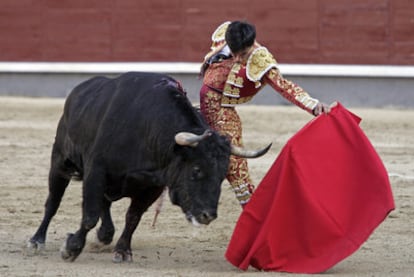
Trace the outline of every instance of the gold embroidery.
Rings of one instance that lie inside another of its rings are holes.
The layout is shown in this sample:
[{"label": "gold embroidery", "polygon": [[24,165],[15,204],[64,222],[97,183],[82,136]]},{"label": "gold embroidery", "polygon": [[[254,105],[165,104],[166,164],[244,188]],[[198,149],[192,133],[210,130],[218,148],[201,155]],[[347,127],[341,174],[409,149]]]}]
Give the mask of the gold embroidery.
[{"label": "gold embroidery", "polygon": [[318,100],[310,97],[307,93],[303,92],[298,94],[295,96],[295,99],[304,105],[305,107],[310,109],[313,110],[314,106],[315,108],[318,103]]},{"label": "gold embroidery", "polygon": [[[252,183],[249,173],[248,168],[247,160],[246,159],[231,155],[230,157],[230,161],[226,177],[234,191],[236,197],[240,203],[240,204],[244,204],[248,202],[251,196],[250,187]],[[242,128],[240,118],[234,108],[222,108],[219,113],[221,120],[223,123],[220,127],[220,129],[223,133],[228,135],[230,139],[232,144],[238,146],[243,147],[242,134]],[[239,99],[231,99],[236,101]]]},{"label": "gold embroidery", "polygon": [[223,62],[210,65],[209,69],[207,70],[206,71],[204,76],[203,83],[211,87],[217,88],[219,89],[223,89],[229,73],[234,63],[229,60],[224,60]]},{"label": "gold embroidery", "polygon": [[278,88],[274,88],[279,91],[280,91],[285,98],[294,103],[296,103],[310,111],[317,105],[319,101],[317,99],[310,97],[308,93],[299,86],[288,80],[283,78],[278,70],[273,69],[269,71],[267,76],[271,79],[273,83],[275,83]]},{"label": "gold embroidery", "polygon": [[225,40],[225,35],[228,25],[232,22],[228,21],[220,25],[213,33],[211,37],[212,41],[212,46],[211,44],[210,51],[205,55],[204,59],[204,63],[205,62],[209,59],[215,54],[217,53],[226,45]]},{"label": "gold embroidery", "polygon": [[222,96],[221,94],[209,90],[205,95],[205,97],[200,98],[201,103],[200,103],[203,111],[203,115],[204,115],[208,123],[211,127],[212,129],[217,130],[219,129],[218,126],[219,125],[221,120],[219,117],[219,111],[222,109],[220,105]]},{"label": "gold embroidery", "polygon": [[257,47],[252,53],[249,57],[247,63],[246,68],[246,72],[247,76],[250,81],[255,82],[260,81],[263,76],[272,68],[277,68],[277,63],[275,59],[269,51],[264,47]]},{"label": "gold embroidery", "polygon": [[225,95],[229,97],[238,98],[240,93],[240,89],[236,87],[233,87],[231,84],[227,83],[226,83],[224,88],[223,95]]},{"label": "gold embroidery", "polygon": [[217,42],[222,41],[225,39],[225,34],[229,25],[232,22],[228,21],[223,23],[213,32],[213,33],[211,38],[213,42]]},{"label": "gold embroidery", "polygon": [[245,97],[239,98],[234,98],[223,96],[221,106],[226,107],[233,107],[236,105],[245,103],[249,101],[254,97],[252,96]]},{"label": "gold embroidery", "polygon": [[227,83],[233,85],[237,87],[243,87],[243,79],[242,77],[238,77],[234,74],[229,74],[229,76],[226,82]]},{"label": "gold embroidery", "polygon": [[290,95],[292,91],[291,89],[293,88],[293,83],[290,81],[285,79],[280,75],[278,75],[277,78],[277,85],[284,90],[288,91],[289,93]]},{"label": "gold embroidery", "polygon": [[231,71],[231,72],[236,73],[238,73],[241,69],[242,68],[241,64],[237,63],[236,63],[232,66]]},{"label": "gold embroidery", "polygon": [[240,97],[240,90],[241,89],[238,89],[243,87],[243,78],[236,75],[240,70],[241,69],[241,65],[237,63],[235,63],[229,73],[223,90],[223,94],[230,97],[234,97],[236,98]]},{"label": "gold embroidery", "polygon": [[278,69],[273,69],[275,70],[270,70],[268,74],[269,78],[271,79],[275,79],[277,75],[281,75],[280,74]]},{"label": "gold embroidery", "polygon": [[[235,109],[221,106],[222,98],[226,98],[236,102],[242,99],[229,98],[212,91],[208,91],[205,98],[202,99],[202,105],[205,107],[204,114],[210,126],[215,130],[229,138],[232,144],[241,147],[243,146],[242,135],[242,128],[240,118]],[[226,177],[234,191],[236,197],[241,204],[245,203],[250,199],[251,193],[251,181],[248,170],[248,165],[246,159],[231,155],[230,157],[230,161]]]},{"label": "gold embroidery", "polygon": [[235,81],[234,85],[238,87],[243,87],[243,78],[241,77],[237,77],[237,79]]}]

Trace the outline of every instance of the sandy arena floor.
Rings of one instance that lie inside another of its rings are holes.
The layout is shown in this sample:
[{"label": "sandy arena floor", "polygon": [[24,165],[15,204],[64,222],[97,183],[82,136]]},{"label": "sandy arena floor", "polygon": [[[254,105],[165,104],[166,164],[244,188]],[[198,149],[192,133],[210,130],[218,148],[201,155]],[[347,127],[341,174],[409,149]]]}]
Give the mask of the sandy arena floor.
[{"label": "sandy arena floor", "polygon": [[[133,238],[134,261],[129,264],[112,264],[111,248],[96,250],[93,243],[95,234],[91,232],[85,249],[75,262],[67,263],[60,258],[59,249],[66,237],[66,233],[75,231],[79,225],[81,208],[81,183],[73,181],[67,191],[58,212],[50,226],[46,248],[42,255],[28,256],[25,250],[26,241],[35,231],[40,222],[47,193],[47,179],[51,148],[55,133],[55,129],[63,107],[63,99],[39,99],[0,97],[0,242],[0,276],[221,276],[285,276],[293,274],[260,272],[253,269],[243,272],[229,264],[224,258],[224,253],[241,210],[228,184],[224,181],[218,219],[207,227],[195,228],[186,222],[179,208],[166,202],[155,229],[150,226],[154,213],[152,208],[146,213]],[[364,119],[361,126],[377,150],[389,172],[396,204],[396,208],[357,252],[320,276],[413,276],[414,268],[414,110],[380,109],[349,109]],[[312,117],[294,106],[241,106],[239,110],[244,122],[245,145],[254,149],[273,141],[272,150],[262,158],[250,161],[251,175],[258,184],[272,163],[285,142]],[[113,204],[113,216],[117,229],[115,240],[123,225],[128,200],[124,199]]]}]

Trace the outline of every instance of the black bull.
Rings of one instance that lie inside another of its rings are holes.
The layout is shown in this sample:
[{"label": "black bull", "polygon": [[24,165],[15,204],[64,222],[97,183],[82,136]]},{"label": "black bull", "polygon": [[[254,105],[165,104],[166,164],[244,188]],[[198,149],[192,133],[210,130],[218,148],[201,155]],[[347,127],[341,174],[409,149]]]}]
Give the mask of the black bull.
[{"label": "black bull", "polygon": [[45,214],[37,231],[29,241],[29,247],[36,250],[43,247],[46,240],[46,234],[50,221],[57,211],[66,188],[72,177],[83,180],[83,193],[82,218],[79,230],[69,235],[61,251],[64,260],[74,261],[84,247],[87,233],[102,219],[97,235],[99,241],[107,245],[112,241],[115,230],[110,213],[111,202],[129,196],[131,202],[126,215],[125,227],[114,249],[114,261],[128,261],[132,259],[131,246],[131,238],[143,214],[160,195],[167,185],[172,203],[178,205],[190,220],[203,224],[207,224],[217,217],[217,208],[222,182],[225,177],[232,148],[228,140],[214,131],[210,131],[208,126],[198,112],[191,104],[177,81],[166,75],[150,73],[136,73],[130,72],[113,79],[102,77],[96,77],[82,83],[73,90],[66,100],[63,114],[59,122],[52,151],[49,175],[49,193],[45,206]]}]

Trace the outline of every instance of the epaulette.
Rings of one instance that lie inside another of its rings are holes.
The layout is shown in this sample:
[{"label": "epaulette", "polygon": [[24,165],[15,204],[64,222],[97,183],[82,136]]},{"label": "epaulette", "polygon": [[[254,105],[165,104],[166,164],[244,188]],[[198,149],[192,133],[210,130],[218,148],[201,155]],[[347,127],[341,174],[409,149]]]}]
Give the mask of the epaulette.
[{"label": "epaulette", "polygon": [[264,47],[259,47],[254,49],[248,59],[246,67],[246,73],[247,77],[250,81],[255,82],[260,81],[263,76],[272,68],[277,68],[277,63],[275,59],[271,53]]},{"label": "epaulette", "polygon": [[223,23],[213,32],[213,33],[211,38],[213,42],[217,42],[224,41],[225,39],[225,34],[229,25],[232,22],[228,21]]},{"label": "epaulette", "polygon": [[209,53],[206,54],[204,58],[204,62],[208,61],[212,56],[218,52],[226,45],[225,40],[225,34],[229,24],[232,22],[228,21],[223,23],[213,32],[211,39],[212,39],[212,45],[211,45]]}]

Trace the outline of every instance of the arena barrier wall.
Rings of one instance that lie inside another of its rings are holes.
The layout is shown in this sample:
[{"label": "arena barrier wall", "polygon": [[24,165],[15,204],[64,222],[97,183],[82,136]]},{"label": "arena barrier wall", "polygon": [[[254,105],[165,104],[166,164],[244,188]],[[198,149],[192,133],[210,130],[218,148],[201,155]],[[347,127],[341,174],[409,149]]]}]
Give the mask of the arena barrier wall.
[{"label": "arena barrier wall", "polygon": [[[414,66],[339,65],[281,64],[279,67],[284,77],[300,85],[314,97],[326,102],[339,101],[347,106],[360,107],[391,107],[414,108]],[[200,63],[144,62],[86,62],[0,62],[0,95],[7,96],[44,97],[66,97],[77,84],[93,76],[102,75],[112,77],[128,71],[144,71],[165,73],[179,80],[187,92],[190,99],[193,103],[198,103],[198,92],[201,86],[201,80],[198,75]],[[260,105],[284,105],[288,102],[267,86],[249,103]]]}]

